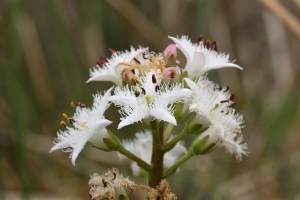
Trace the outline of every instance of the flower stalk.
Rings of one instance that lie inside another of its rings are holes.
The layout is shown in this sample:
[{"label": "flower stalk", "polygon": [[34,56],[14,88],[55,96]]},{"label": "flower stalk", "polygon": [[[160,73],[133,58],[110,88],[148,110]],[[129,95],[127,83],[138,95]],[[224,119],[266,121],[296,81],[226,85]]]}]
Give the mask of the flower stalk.
[{"label": "flower stalk", "polygon": [[167,144],[163,145],[162,150],[163,152],[167,152],[169,151],[180,141],[188,134],[187,128],[185,127],[184,129],[168,142]]},{"label": "flower stalk", "polygon": [[137,156],[122,146],[122,147],[119,148],[119,152],[123,155],[135,162],[136,162],[138,166],[139,166],[148,172],[152,171],[152,166],[147,163]]},{"label": "flower stalk", "polygon": [[191,158],[193,155],[194,157],[194,153],[192,149],[190,149],[187,153],[182,156],[169,168],[164,172],[163,177],[164,178],[166,178],[173,174],[178,168],[180,166],[185,162]]},{"label": "flower stalk", "polygon": [[152,168],[148,175],[148,184],[149,186],[154,188],[159,185],[163,177],[163,167],[164,151],[162,151],[163,135],[163,123],[160,123],[156,121],[152,121],[150,127],[151,125],[153,141],[152,145],[153,145],[151,162]]}]

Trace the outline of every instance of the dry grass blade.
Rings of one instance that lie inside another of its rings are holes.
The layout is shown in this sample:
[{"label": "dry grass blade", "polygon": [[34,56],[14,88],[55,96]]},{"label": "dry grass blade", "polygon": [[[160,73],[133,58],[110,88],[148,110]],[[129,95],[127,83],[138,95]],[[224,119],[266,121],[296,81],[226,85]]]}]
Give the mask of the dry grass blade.
[{"label": "dry grass blade", "polygon": [[295,3],[298,7],[300,10],[300,0],[294,0]]},{"label": "dry grass blade", "polygon": [[33,20],[26,14],[17,14],[15,17],[15,21],[17,32],[21,42],[26,59],[28,68],[32,82],[32,84],[36,94],[36,97],[41,105],[46,105],[51,108],[53,108],[54,102],[53,93],[53,89],[51,85],[45,57],[43,53],[42,47],[39,38],[37,30]]},{"label": "dry grass blade", "polygon": [[137,8],[129,1],[127,0],[122,1],[116,0],[106,0],[106,2],[110,5],[116,10],[127,20],[149,41],[157,48],[160,49],[168,43],[169,42],[165,39],[168,38],[162,33],[158,27],[154,24]]},{"label": "dry grass blade", "polygon": [[299,37],[300,37],[300,23],[298,19],[293,15],[284,7],[276,0],[259,0],[265,7],[269,9],[281,19],[282,19],[285,24]]}]

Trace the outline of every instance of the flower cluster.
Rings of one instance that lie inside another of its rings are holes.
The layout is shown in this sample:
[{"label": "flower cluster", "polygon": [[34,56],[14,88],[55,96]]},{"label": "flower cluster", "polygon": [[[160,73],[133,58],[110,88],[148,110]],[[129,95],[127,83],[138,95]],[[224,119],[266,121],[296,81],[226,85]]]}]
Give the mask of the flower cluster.
[{"label": "flower cluster", "polygon": [[[146,48],[140,47],[136,49],[132,47],[129,51],[115,51],[110,48],[111,58],[101,57],[94,67],[90,70],[90,77],[87,82],[96,81],[111,81],[115,86],[109,89],[103,94],[95,94],[93,106],[89,109],[86,105],[71,103],[76,109],[74,116],[70,117],[66,114],[62,114],[70,125],[63,121],[60,123],[66,127],[57,133],[57,138],[51,151],[59,149],[69,152],[73,164],[87,142],[98,148],[107,151],[117,151],[122,159],[128,158],[132,161],[131,167],[135,175],[139,175],[142,169],[148,173],[149,186],[156,186],[164,178],[176,171],[181,164],[193,156],[210,152],[214,149],[222,147],[229,153],[235,156],[236,160],[240,161],[243,155],[248,155],[247,146],[244,142],[241,130],[244,125],[243,117],[234,110],[234,95],[230,93],[228,87],[221,87],[207,78],[208,71],[225,67],[242,68],[229,60],[229,55],[218,51],[216,43],[200,38],[194,43],[186,36],[181,37],[168,37],[175,43],[169,45],[163,53],[155,53]],[[107,128],[114,120],[107,120],[103,114],[110,105],[116,106],[120,114],[120,121],[118,129],[137,123],[145,124],[145,130],[135,134],[135,139],[119,141],[117,135]],[[181,51],[186,58],[186,62],[182,67],[177,57],[177,48]],[[190,137],[194,139],[189,147],[184,147],[182,140],[186,137]],[[178,127],[179,119],[184,119],[185,123],[184,128],[180,131]]]}]

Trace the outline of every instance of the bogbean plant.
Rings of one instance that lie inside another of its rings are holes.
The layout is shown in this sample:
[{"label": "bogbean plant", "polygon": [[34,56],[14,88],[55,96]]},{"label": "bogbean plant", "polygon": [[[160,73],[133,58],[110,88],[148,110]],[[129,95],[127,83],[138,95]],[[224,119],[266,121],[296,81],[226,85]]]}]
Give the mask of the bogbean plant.
[{"label": "bogbean plant", "polygon": [[[72,117],[64,113],[64,120],[60,123],[65,127],[58,132],[54,145],[50,151],[61,149],[70,153],[70,157],[73,164],[81,151],[88,142],[102,151],[114,151],[118,152],[120,159],[130,159],[133,174],[137,176],[143,174],[146,178],[147,184],[139,185],[120,175],[115,168],[101,175],[93,174],[89,183],[91,188],[90,193],[92,199],[129,199],[128,193],[136,189],[146,190],[149,199],[176,199],[175,195],[170,191],[168,184],[164,179],[174,174],[181,165],[192,157],[206,154],[217,148],[223,148],[230,154],[234,155],[237,161],[241,161],[243,155],[247,155],[247,145],[243,141],[241,130],[244,124],[242,115],[235,112],[233,99],[234,95],[229,92],[228,87],[221,87],[207,78],[208,71],[225,67],[230,67],[242,69],[239,65],[229,61],[229,55],[218,51],[216,43],[200,38],[194,43],[186,36],[180,37],[169,37],[173,43],[166,47],[163,53],[152,52],[147,48],[140,47],[136,49],[132,48],[126,51],[115,51],[110,48],[111,58],[101,57],[94,67],[90,70],[90,79],[86,82],[97,81],[108,81],[114,83],[114,86],[93,96],[93,105],[89,107],[83,104],[70,102],[75,109],[75,113]],[[110,120],[105,118],[105,112],[109,106],[116,106],[120,114],[120,121],[118,129],[141,122],[145,128],[139,131],[132,140],[120,140],[118,136],[109,129],[109,125],[118,120]],[[179,61],[177,55],[177,48],[185,55],[186,61]],[[187,146],[182,141],[188,137],[193,138],[191,144]],[[184,123],[182,130],[175,129],[179,122]]]}]

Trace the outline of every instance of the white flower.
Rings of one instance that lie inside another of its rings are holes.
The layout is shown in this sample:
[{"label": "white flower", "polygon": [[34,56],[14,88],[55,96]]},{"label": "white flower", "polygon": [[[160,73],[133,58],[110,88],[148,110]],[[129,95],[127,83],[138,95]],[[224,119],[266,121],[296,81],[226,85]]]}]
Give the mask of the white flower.
[{"label": "white flower", "polygon": [[91,143],[95,146],[102,149],[107,149],[106,145],[103,142],[103,138],[107,138],[109,136],[105,127],[112,123],[112,122],[104,118],[103,115],[105,111],[109,105],[108,98],[110,95],[112,88],[111,88],[102,96],[98,94],[94,95],[94,102],[92,108],[83,108],[78,106],[74,115],[71,119],[73,122],[73,127],[66,127],[66,130],[61,130],[57,133],[57,137],[55,141],[55,145],[51,148],[50,152],[55,150],[62,149],[66,152],[71,152],[70,157],[72,161],[73,165],[75,165],[75,161],[77,157],[87,142]]},{"label": "white flower", "polygon": [[241,67],[229,61],[229,55],[224,53],[219,53],[211,49],[205,47],[202,41],[198,44],[194,44],[189,40],[187,36],[182,36],[181,38],[169,37],[177,46],[182,52],[185,56],[187,61],[184,70],[188,72],[188,77],[192,79],[193,79],[202,75],[208,71],[213,69],[217,69],[225,67],[235,67],[241,69],[243,69]]},{"label": "white flower", "polygon": [[[151,132],[149,130],[135,134],[135,138],[132,140],[123,140],[123,144],[126,149],[130,151],[137,156],[147,163],[151,165],[152,149],[152,136]],[[186,148],[184,146],[182,142],[178,142],[173,149],[168,152],[164,155],[164,158],[163,165],[165,169],[169,167],[173,164],[174,164],[178,157],[186,152]],[[131,168],[133,172],[134,175],[137,176],[140,174],[140,169],[136,162],[132,162],[131,164]],[[119,155],[120,159],[125,159],[126,157],[120,154]]]},{"label": "white flower", "polygon": [[242,159],[242,155],[247,155],[247,145],[243,141],[241,130],[243,126],[243,117],[239,114],[233,109],[230,107],[234,104],[232,100],[233,96],[229,93],[228,88],[221,88],[215,84],[203,77],[201,77],[195,82],[187,78],[185,80],[187,84],[193,92],[193,99],[191,99],[189,110],[192,112],[196,112],[196,115],[192,122],[193,123],[201,124],[208,129],[200,135],[198,139],[201,139],[208,135],[209,135],[209,140],[206,144],[206,146],[213,143],[216,143],[216,147],[223,147],[231,154],[235,154],[236,161],[240,161]]},{"label": "white flower", "polygon": [[141,57],[144,52],[148,51],[148,48],[139,48],[137,49],[131,48],[130,51],[119,52],[115,52],[113,53],[111,58],[101,67],[96,65],[90,71],[90,79],[88,79],[87,83],[93,81],[110,81],[119,86],[122,86],[123,81],[122,80],[122,71],[126,65],[126,64],[130,64],[131,61],[136,57]]},{"label": "white flower", "polygon": [[191,93],[190,89],[185,89],[179,84],[168,85],[161,83],[160,74],[153,72],[148,72],[144,76],[140,76],[137,82],[136,86],[129,87],[128,85],[122,89],[118,87],[114,91],[114,95],[108,99],[121,108],[119,111],[122,117],[118,129],[126,126],[150,117],[168,122],[172,124],[177,125],[176,119],[173,115],[173,104],[177,102],[183,101],[187,99]]}]

